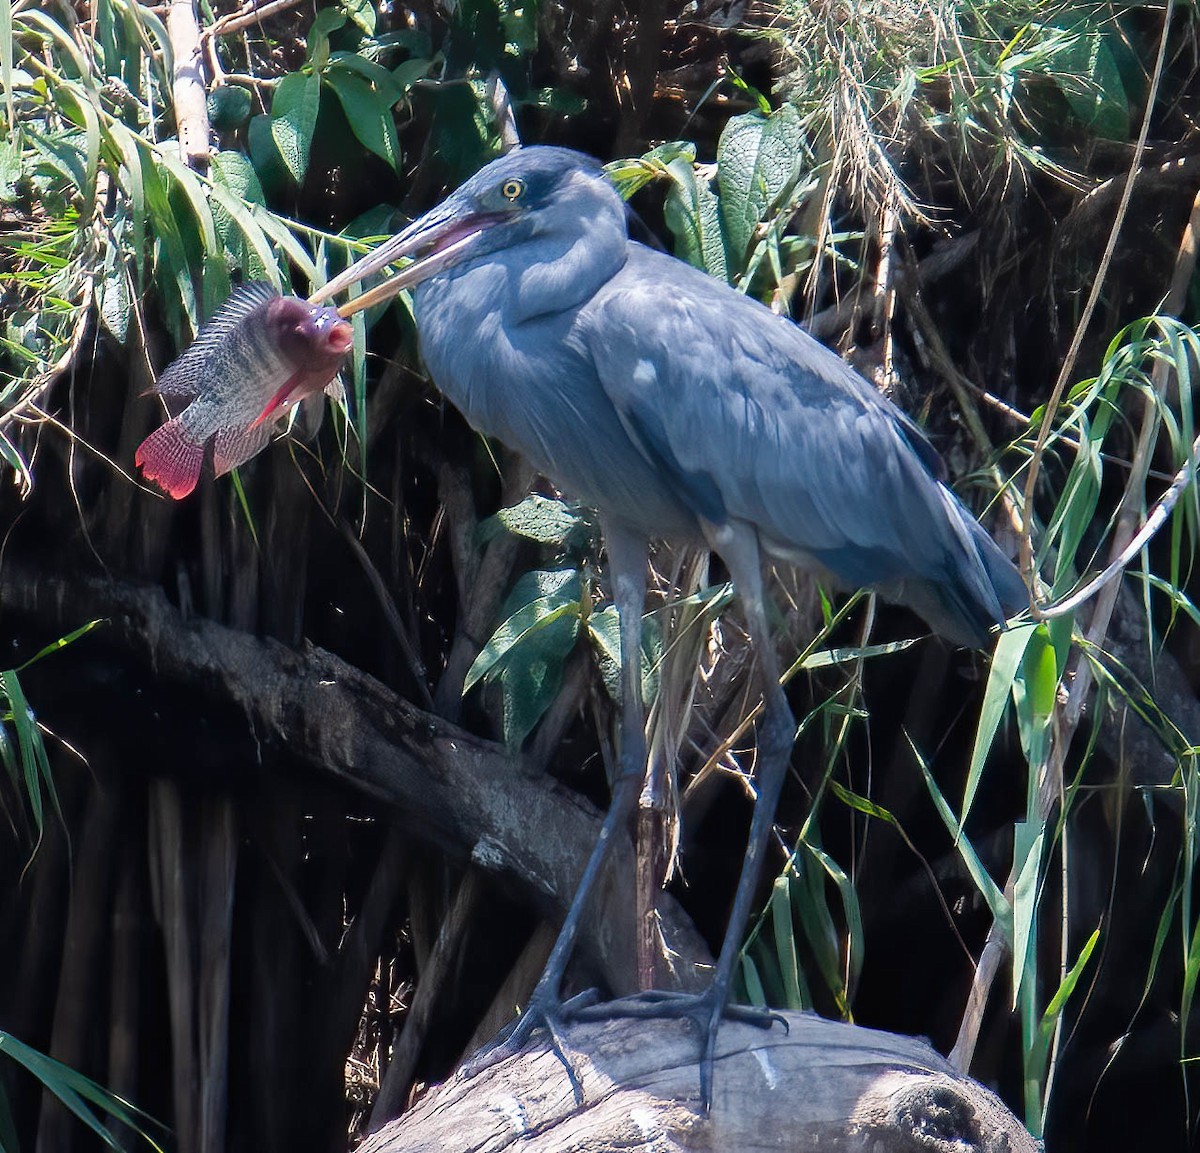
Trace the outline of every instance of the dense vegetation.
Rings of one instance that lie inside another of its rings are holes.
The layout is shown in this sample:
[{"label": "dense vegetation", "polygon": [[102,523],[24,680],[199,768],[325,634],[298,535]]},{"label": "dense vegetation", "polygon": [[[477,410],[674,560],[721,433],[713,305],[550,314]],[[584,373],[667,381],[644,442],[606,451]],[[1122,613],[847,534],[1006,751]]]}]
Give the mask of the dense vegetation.
[{"label": "dense vegetation", "polygon": [[[404,302],[360,316],[344,395],[318,428],[303,420],[244,468],[175,505],[137,481],[133,449],[163,415],[144,390],[239,281],[262,278],[302,296],[513,141],[565,143],[600,155],[658,243],[805,324],[926,426],[962,495],[1033,579],[1039,611],[983,654],[947,649],[902,610],[783,571],[774,574],[779,652],[799,730],[763,912],[746,946],[740,996],[932,1037],[1059,1150],[1189,1147],[1200,926],[1196,902],[1200,616],[1195,606],[1197,275],[1200,24],[1194,5],[897,0],[755,3],[292,0],[199,3],[199,83],[186,75],[192,3],[0,0],[0,449],[11,482],[0,499],[4,722],[0,735],[0,1147],[62,1149],[104,1140],[194,1150],[340,1148],[447,1073],[528,995],[571,887],[566,849],[590,843],[613,757],[617,629],[595,524],[497,444],[483,442],[425,381]],[[643,872],[684,970],[718,944],[744,844],[754,757],[751,655],[721,571],[663,548],[656,553],[646,669],[650,744],[665,803],[641,816]],[[632,932],[604,935],[601,912],[575,980],[632,986]],[[496,841],[505,794],[524,818]]]}]

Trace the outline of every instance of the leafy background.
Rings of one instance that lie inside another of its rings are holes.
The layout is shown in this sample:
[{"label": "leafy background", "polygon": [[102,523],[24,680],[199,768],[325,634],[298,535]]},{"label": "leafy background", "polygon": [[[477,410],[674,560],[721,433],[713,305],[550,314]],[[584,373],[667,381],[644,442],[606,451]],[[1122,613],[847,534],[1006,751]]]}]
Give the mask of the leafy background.
[{"label": "leafy background", "polygon": [[[947,650],[898,609],[776,572],[777,639],[800,732],[778,821],[778,850],[741,966],[741,996],[928,1036],[991,1084],[1053,1149],[1188,1148],[1196,1116],[1189,1094],[1200,945],[1195,893],[1199,652],[1193,582],[1197,282],[1187,240],[1196,184],[1197,21],[1193,5],[877,0],[776,5],[465,0],[452,4],[199,5],[211,156],[180,156],[174,12],[128,0],[0,3],[0,452],[7,470],[0,594],[7,651],[0,786],[0,1143],[6,1149],[152,1141],[179,1149],[342,1147],[448,1072],[529,992],[555,918],[518,864],[486,869],[453,831],[469,796],[445,798],[445,823],[342,765],[357,732],[279,688],[295,670],[334,669],[354,718],[389,716],[393,740],[455,741],[541,798],[561,785],[603,806],[612,759],[617,633],[595,524],[498,445],[477,438],[424,380],[404,302],[358,319],[344,403],[178,507],[137,484],[132,450],[162,415],[141,393],[240,279],[262,278],[302,295],[486,161],[510,139],[568,144],[600,155],[658,243],[806,324],[927,426],[965,499],[1040,573],[1039,600],[1060,602],[1114,556],[1128,572],[1072,611],[1013,629],[986,655]],[[662,814],[649,816],[643,861],[668,883],[668,912],[716,947],[744,847],[754,757],[750,654],[721,571],[665,548],[657,552],[642,682]],[[985,1013],[962,1029],[979,959],[993,981]],[[619,984],[620,956],[590,957],[575,978]],[[531,843],[568,838],[529,814]]]}]

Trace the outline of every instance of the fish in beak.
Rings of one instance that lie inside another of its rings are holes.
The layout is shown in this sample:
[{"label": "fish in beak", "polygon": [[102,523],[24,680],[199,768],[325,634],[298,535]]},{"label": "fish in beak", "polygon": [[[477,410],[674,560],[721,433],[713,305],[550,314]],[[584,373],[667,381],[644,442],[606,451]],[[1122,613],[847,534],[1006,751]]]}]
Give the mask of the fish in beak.
[{"label": "fish in beak", "polygon": [[338,313],[343,319],[383,301],[462,261],[489,229],[510,219],[511,213],[469,211],[452,198],[433,209],[352,265],[308,298],[308,304],[317,305],[393,263],[406,258],[413,258],[412,262],[395,275],[370,289],[338,308]]},{"label": "fish in beak", "polygon": [[164,371],[150,390],[166,399],[174,415],[140,444],[134,457],[144,476],[177,500],[193,491],[206,465],[218,476],[244,463],[268,444],[274,423],[298,403],[334,385],[343,360],[353,347],[353,327],[331,308],[311,305],[294,297],[282,296],[269,284],[254,282],[239,287],[200,331],[195,342]]}]

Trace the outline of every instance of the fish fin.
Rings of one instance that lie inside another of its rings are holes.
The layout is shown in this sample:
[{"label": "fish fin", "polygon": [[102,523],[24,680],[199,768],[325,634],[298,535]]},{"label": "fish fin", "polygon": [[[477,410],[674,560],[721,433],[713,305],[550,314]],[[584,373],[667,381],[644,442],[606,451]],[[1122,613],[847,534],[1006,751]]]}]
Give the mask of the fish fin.
[{"label": "fish fin", "polygon": [[239,286],[201,328],[194,342],[162,372],[153,386],[148,391],[173,399],[193,400],[204,391],[209,378],[213,353],[247,317],[280,296],[279,292],[265,281],[253,281]]},{"label": "fish fin", "polygon": [[141,468],[144,477],[157,485],[174,499],[180,499],[192,492],[199,480],[205,456],[205,447],[189,436],[178,419],[172,419],[150,434],[138,447],[135,454],[135,464]]},{"label": "fish fin", "polygon": [[324,387],[324,394],[336,403],[347,406],[347,394],[342,373],[339,371]]},{"label": "fish fin", "polygon": [[215,475],[220,476],[243,464],[263,449],[270,440],[272,429],[268,426],[257,426],[253,425],[248,428],[224,430],[216,434],[213,443],[213,466]]},{"label": "fish fin", "polygon": [[291,375],[278,390],[274,393],[258,416],[249,427],[254,430],[276,416],[281,415],[280,410],[302,377],[303,372],[298,372]]},{"label": "fish fin", "polygon": [[297,407],[297,414],[291,429],[292,435],[299,435],[303,441],[312,441],[317,436],[323,423],[325,408],[325,396],[320,393],[313,393],[304,398]]}]

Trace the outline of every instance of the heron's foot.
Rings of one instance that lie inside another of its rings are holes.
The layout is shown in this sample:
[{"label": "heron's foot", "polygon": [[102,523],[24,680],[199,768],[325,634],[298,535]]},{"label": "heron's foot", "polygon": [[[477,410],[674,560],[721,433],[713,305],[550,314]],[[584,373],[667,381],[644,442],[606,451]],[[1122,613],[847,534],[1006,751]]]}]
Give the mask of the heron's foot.
[{"label": "heron's foot", "polygon": [[692,1022],[704,1040],[700,1063],[700,1094],[703,1111],[707,1114],[711,1106],[713,1068],[717,1036],[722,1018],[769,1029],[775,1023],[783,1024],[785,1031],[789,1028],[787,1019],[778,1013],[764,1008],[726,1003],[725,991],[712,986],[704,993],[692,993],[652,990],[612,1001],[574,1007],[570,1018],[583,1021],[615,1017],[684,1019]]},{"label": "heron's foot", "polygon": [[528,1005],[519,1017],[502,1029],[495,1039],[464,1062],[460,1069],[464,1076],[470,1078],[522,1051],[538,1028],[546,1029],[551,1049],[563,1065],[571,1084],[577,1104],[582,1105],[584,1101],[582,1079],[569,1055],[562,1037],[562,1025],[574,1019],[581,1019],[578,1014],[595,1006],[599,999],[598,990],[589,989],[565,1001],[560,1001],[556,995],[548,993],[539,986],[534,992]]}]

